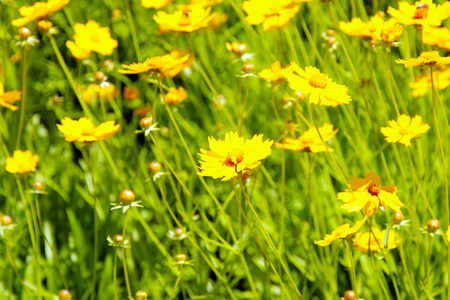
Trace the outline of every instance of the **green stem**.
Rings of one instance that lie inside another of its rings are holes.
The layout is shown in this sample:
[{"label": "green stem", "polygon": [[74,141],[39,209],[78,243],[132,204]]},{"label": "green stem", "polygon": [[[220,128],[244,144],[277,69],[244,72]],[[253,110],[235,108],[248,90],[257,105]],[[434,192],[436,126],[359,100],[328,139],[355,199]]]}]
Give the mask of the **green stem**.
[{"label": "green stem", "polygon": [[114,296],[115,300],[118,300],[117,283],[117,264],[118,252],[118,248],[116,248],[114,260],[113,278],[114,280]]},{"label": "green stem", "polygon": [[179,275],[176,281],[174,286],[169,300],[172,300],[175,294],[176,289],[181,279],[183,267],[181,265],[179,268]]},{"label": "green stem", "polygon": [[136,30],[131,11],[130,0],[126,0],[125,3],[126,4],[127,18],[130,28],[132,39],[136,54],[137,58],[139,62],[142,62],[142,57],[140,49],[139,44],[137,37]]},{"label": "green stem", "polygon": [[242,111],[241,118],[239,126],[239,135],[242,135],[242,127],[244,122],[246,106],[248,97],[249,87],[249,83],[250,77],[248,77],[247,80],[247,84],[246,91],[245,93],[243,106]]},{"label": "green stem", "polygon": [[[123,261],[124,275],[127,289],[128,295],[129,298],[132,299],[132,295],[130,285],[128,273],[127,269],[127,265],[125,253],[125,248],[126,247],[122,246],[122,257]],[[126,231],[128,216],[128,210],[125,214],[125,218],[124,223],[122,235],[125,240],[125,238]]]},{"label": "green stem", "polygon": [[386,73],[388,85],[391,96],[395,111],[398,118],[400,115],[399,110],[396,102],[392,86],[390,78],[389,63],[389,52],[390,51],[386,50]]},{"label": "green stem", "polygon": [[94,206],[93,204],[94,216],[94,242],[93,263],[92,286],[92,292],[90,298],[91,300],[95,299],[96,289],[96,282],[97,270],[96,265],[97,267],[98,251],[98,221],[97,210],[98,200],[96,196],[95,188],[94,171],[92,155],[92,153],[91,149],[92,145],[88,145],[89,149],[89,156],[91,173],[91,177],[93,193],[93,198]]},{"label": "green stem", "polygon": [[9,248],[7,244],[6,234],[5,233],[4,242],[4,243],[8,258],[13,269],[16,274],[17,277],[23,290],[25,291],[25,295],[26,294],[28,299],[31,299],[29,294],[28,293],[28,292],[22,278],[21,278],[20,274],[17,269],[15,265],[14,266],[14,261],[11,255]]},{"label": "green stem", "polygon": [[346,240],[347,242],[349,252],[350,268],[351,276],[352,288],[355,293],[356,299],[358,299],[357,293],[358,294],[357,290],[357,286],[355,269],[353,257],[352,253],[351,244],[350,240]]},{"label": "green stem", "polygon": [[[37,281],[37,289],[38,299],[41,300],[42,298],[41,292],[42,288],[42,281],[40,263],[41,259],[40,246],[40,236],[38,227],[39,227],[35,208],[32,201],[29,202],[30,208],[33,221],[33,226],[35,230],[35,239],[36,247],[35,247],[37,263],[36,277]],[[25,186],[27,191],[29,190],[27,186],[27,182],[25,180]]]},{"label": "green stem", "polygon": [[22,133],[25,121],[26,113],[26,103],[27,81],[27,69],[28,47],[27,47],[23,49],[23,66],[22,81],[21,108],[19,126],[16,143],[16,149],[19,149],[20,147]]}]

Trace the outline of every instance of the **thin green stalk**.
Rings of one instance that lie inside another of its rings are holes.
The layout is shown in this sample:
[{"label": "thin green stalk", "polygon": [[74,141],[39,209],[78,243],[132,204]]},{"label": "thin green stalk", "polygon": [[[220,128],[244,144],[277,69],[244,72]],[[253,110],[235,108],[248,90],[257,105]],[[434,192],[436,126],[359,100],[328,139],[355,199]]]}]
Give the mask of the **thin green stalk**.
[{"label": "thin green stalk", "polygon": [[89,149],[88,153],[91,172],[91,179],[92,183],[94,206],[93,204],[94,216],[94,242],[93,263],[92,286],[92,292],[90,296],[91,300],[95,299],[96,289],[96,282],[97,270],[96,265],[97,267],[98,251],[98,221],[97,210],[98,200],[96,196],[95,188],[94,171],[92,155],[92,153],[91,149],[92,145],[88,145]]},{"label": "thin green stalk", "polygon": [[350,240],[346,240],[348,246],[349,254],[350,266],[351,280],[352,284],[352,288],[355,293],[356,299],[358,299],[357,285],[355,269],[354,263],[351,246],[351,242]]},{"label": "thin green stalk", "polygon": [[[35,230],[35,241],[36,245],[35,249],[36,253],[35,252],[37,262],[37,266],[36,275],[37,283],[36,287],[37,289],[38,299],[41,300],[42,298],[41,292],[42,288],[42,281],[40,263],[41,259],[40,246],[40,236],[38,227],[39,227],[35,208],[32,201],[30,201],[29,204],[33,222],[33,226]],[[27,191],[29,190],[27,186],[27,181],[25,181],[25,187]]]},{"label": "thin green stalk", "polygon": [[395,97],[392,86],[390,78],[389,61],[389,52],[390,51],[386,50],[386,62],[385,60],[386,66],[386,75],[389,89],[394,107],[396,113],[398,118],[400,115],[399,110],[396,102]]},{"label": "thin green stalk", "polygon": [[175,292],[178,285],[180,281],[182,274],[183,266],[179,266],[179,275],[176,281],[174,286],[169,300],[172,300],[175,295]]},{"label": "thin green stalk", "polygon": [[17,277],[22,288],[27,296],[28,299],[31,299],[29,294],[28,293],[28,292],[22,278],[21,278],[20,274],[17,269],[15,265],[14,266],[14,261],[11,255],[9,248],[7,244],[6,234],[5,233],[4,242],[4,243],[8,258],[13,269]]},{"label": "thin green stalk", "polygon": [[16,143],[16,148],[14,149],[20,149],[21,137],[25,121],[26,111],[26,103],[27,81],[27,61],[29,48],[25,47],[23,50],[23,62],[22,85],[21,104],[21,108],[19,126]]},{"label": "thin green stalk", "polygon": [[242,127],[244,122],[245,114],[246,107],[247,103],[249,88],[249,83],[250,77],[247,77],[247,85],[245,93],[243,106],[242,111],[241,118],[239,126],[239,135],[242,135]]},{"label": "thin green stalk", "polygon": [[117,283],[117,263],[118,253],[118,249],[117,247],[115,251],[114,262],[113,272],[114,288],[114,296],[115,300],[118,300]]},{"label": "thin green stalk", "polygon": [[405,275],[406,273],[407,280],[410,286],[411,291],[415,300],[417,300],[419,299],[416,293],[415,288],[416,284],[413,281],[407,265],[406,262],[405,252],[403,247],[403,243],[400,243],[399,246],[399,250],[401,262],[404,270]]},{"label": "thin green stalk", "polygon": [[[123,262],[124,274],[126,284],[128,295],[129,298],[132,299],[132,295],[131,290],[128,273],[127,269],[127,265],[125,253],[125,248],[126,247],[122,246],[122,258]],[[125,240],[125,238],[126,231],[128,216],[128,211],[126,211],[125,216],[122,235]]]},{"label": "thin green stalk", "polygon": [[126,6],[127,16],[127,20],[129,24],[132,38],[133,43],[138,61],[141,62],[142,62],[142,57],[140,49],[139,44],[137,37],[136,30],[134,22],[131,11],[130,0],[126,0],[125,2]]}]

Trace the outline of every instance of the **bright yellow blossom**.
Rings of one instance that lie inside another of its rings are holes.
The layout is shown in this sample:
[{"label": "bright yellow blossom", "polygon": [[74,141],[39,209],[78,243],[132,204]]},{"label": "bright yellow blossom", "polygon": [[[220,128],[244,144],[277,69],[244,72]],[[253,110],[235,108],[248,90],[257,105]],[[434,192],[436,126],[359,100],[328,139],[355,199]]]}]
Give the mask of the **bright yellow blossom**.
[{"label": "bright yellow blossom", "polygon": [[397,142],[405,145],[406,146],[411,146],[411,139],[415,138],[418,135],[424,133],[430,129],[430,127],[428,124],[422,123],[422,117],[418,115],[411,119],[411,117],[403,114],[404,115],[399,116],[398,121],[391,120],[389,123],[390,127],[382,127],[381,130],[382,134],[386,136],[386,141],[393,143]]},{"label": "bright yellow blossom", "polygon": [[395,60],[396,63],[400,64],[404,64],[405,68],[415,67],[418,66],[423,68],[434,67],[441,67],[450,64],[450,57],[442,57],[440,56],[438,51],[428,51],[426,52],[422,52],[418,58],[413,58],[405,60],[399,59]]},{"label": "bright yellow blossom", "polygon": [[262,134],[256,135],[251,140],[244,140],[244,138],[239,136],[237,132],[230,132],[225,135],[225,140],[216,140],[212,137],[208,137],[210,150],[199,149],[201,153],[197,154],[201,157],[200,165],[200,170],[197,174],[201,176],[209,176],[216,179],[221,178],[223,182],[237,176],[241,172],[256,168],[261,162],[264,159],[271,154],[271,148],[273,141],[268,140],[264,141]]},{"label": "bright yellow blossom", "polygon": [[83,97],[84,101],[88,103],[92,102],[93,99],[98,98],[105,102],[109,102],[111,99],[115,99],[117,94],[116,86],[113,84],[105,81],[99,84],[93,84],[89,85],[85,91],[84,90]]},{"label": "bright yellow blossom", "polygon": [[398,40],[402,34],[403,32],[403,27],[399,24],[397,24],[397,20],[395,19],[390,19],[389,21],[385,22],[382,30],[380,34],[380,38],[386,43],[392,43]]},{"label": "bright yellow blossom", "polygon": [[21,27],[33,21],[38,20],[44,19],[48,18],[50,14],[58,11],[65,7],[71,0],[50,0],[47,2],[37,2],[32,6],[24,6],[19,9],[19,13],[23,17],[12,21],[12,25],[17,27]]},{"label": "bright yellow blossom", "polygon": [[13,111],[15,111],[19,109],[18,107],[13,105],[17,101],[21,100],[21,92],[16,90],[11,91],[7,92],[4,91],[4,87],[2,83],[0,81],[0,106],[2,106],[10,109]]},{"label": "bright yellow blossom", "polygon": [[13,156],[6,159],[6,166],[5,168],[7,172],[11,173],[26,174],[32,171],[36,168],[37,164],[39,161],[39,155],[33,155],[31,151],[27,150],[28,151],[15,150]]},{"label": "bright yellow blossom", "polygon": [[171,3],[175,0],[141,0],[141,4],[144,8],[148,8],[161,9],[163,8],[170,3]]},{"label": "bright yellow blossom", "polygon": [[163,77],[168,77],[166,76],[173,78],[179,74],[185,69],[191,67],[194,61],[194,55],[191,53],[186,52],[182,52],[178,49],[174,49],[176,50],[171,51],[169,55],[173,57],[175,59],[184,59],[185,56],[188,56],[188,58],[185,62],[178,63],[172,68],[168,70],[162,72]]},{"label": "bright yellow blossom", "polygon": [[69,49],[74,57],[78,59],[84,59],[88,57],[92,51],[104,55],[111,55],[115,49],[118,45],[117,41],[111,38],[110,31],[108,27],[100,27],[99,24],[92,20],[85,24],[76,23],[74,27],[75,32],[74,39],[75,42],[69,41],[66,42],[66,45]]},{"label": "bright yellow blossom", "polygon": [[93,125],[91,121],[85,117],[83,117],[78,120],[73,120],[67,117],[60,122],[63,124],[57,124],[58,129],[63,133],[67,142],[91,142],[103,140],[107,138],[111,137],[117,133],[120,129],[120,125],[115,125],[115,121],[109,121],[101,124],[97,127]]},{"label": "bright yellow blossom", "polygon": [[351,224],[346,223],[337,227],[337,228],[333,230],[331,234],[326,234],[323,240],[315,241],[313,242],[316,244],[320,246],[327,246],[334,242],[335,240],[342,239],[346,239],[356,234],[366,220],[366,218],[363,219],[357,222],[352,226],[349,225]]},{"label": "bright yellow blossom", "polygon": [[363,38],[373,39],[376,40],[380,38],[380,34],[383,28],[385,22],[383,17],[376,15],[371,17],[369,22],[364,22],[359,18],[352,18],[351,22],[347,22],[339,21],[339,29],[346,34],[352,36]]},{"label": "bright yellow blossom", "polygon": [[370,234],[369,232],[363,233],[359,232],[354,236],[353,241],[356,250],[360,251],[365,253],[369,251],[382,252],[380,251],[387,248],[389,250],[397,247],[397,244],[401,241],[396,239],[396,235],[395,231],[389,230],[388,243],[386,248],[385,241],[386,230],[380,231],[377,227],[372,227]]},{"label": "bright yellow blossom", "polygon": [[[326,151],[326,147],[323,145],[321,140],[317,132],[316,128],[312,127],[302,134],[298,139],[286,138],[283,143],[275,142],[275,147],[287,149],[297,151],[306,151],[316,153]],[[338,131],[339,129],[333,130],[333,124],[326,123],[318,129],[322,137],[325,142],[332,139]],[[331,152],[335,150],[328,148]]]},{"label": "bright yellow blossom", "polygon": [[293,68],[290,64],[281,69],[281,65],[279,61],[275,61],[277,62],[272,63],[271,67],[267,69],[263,69],[262,71],[258,73],[259,77],[266,80],[270,81],[272,85],[276,85],[285,80],[285,74],[290,73],[291,73],[295,70]]},{"label": "bright yellow blossom", "polygon": [[[413,89],[412,93],[413,97],[419,97],[425,95],[432,86],[431,81],[431,77],[428,71],[424,76],[420,76],[415,78],[415,82],[408,84]],[[447,88],[450,84],[450,68],[441,71],[433,72],[434,85],[437,90],[443,90]]]},{"label": "bright yellow blossom", "polygon": [[446,238],[449,243],[450,241],[450,226],[449,226],[446,232]]},{"label": "bright yellow blossom", "polygon": [[181,32],[188,33],[196,31],[202,28],[208,27],[210,21],[214,18],[216,13],[210,14],[211,7],[205,9],[198,5],[190,7],[190,10],[177,10],[172,14],[168,14],[163,11],[158,11],[156,15],[153,16],[154,21],[160,25],[159,29],[161,33],[174,32]]},{"label": "bright yellow blossom", "polygon": [[132,74],[147,73],[156,72],[161,73],[172,70],[184,64],[189,59],[189,54],[184,56],[180,58],[176,58],[170,54],[165,54],[167,55],[148,58],[142,63],[134,63],[130,65],[123,65],[121,66],[127,70],[119,70],[120,73],[125,74]]},{"label": "bright yellow blossom", "polygon": [[340,85],[334,82],[325,74],[321,73],[319,69],[310,66],[305,68],[304,70],[299,67],[292,61],[292,66],[297,74],[291,73],[286,73],[285,76],[288,81],[290,86],[292,89],[305,95],[309,95],[309,101],[313,104],[320,104],[326,106],[332,106],[334,107],[341,104],[345,104],[350,102],[351,98],[348,94],[348,89],[345,85]]},{"label": "bright yellow blossom", "polygon": [[426,44],[433,46],[436,46],[447,51],[448,52],[450,52],[450,29],[449,29],[445,27],[441,28],[433,28],[431,27],[426,30],[423,30],[422,37],[423,35],[423,43]]},{"label": "bright yellow blossom", "polygon": [[164,102],[167,104],[177,104],[182,102],[186,99],[188,95],[184,88],[180,86],[178,89],[174,88],[169,88],[167,93],[164,97]]},{"label": "bright yellow blossom", "polygon": [[290,19],[292,19],[297,13],[299,9],[299,5],[291,0],[279,0],[275,1],[269,0],[250,0],[242,3],[243,9],[247,14],[247,22],[251,25],[257,25],[262,23],[263,29],[265,31],[272,30],[276,28],[281,28],[287,26]]},{"label": "bright yellow blossom", "polygon": [[442,21],[449,17],[450,17],[450,3],[448,0],[441,5],[434,4],[432,0],[422,0],[416,2],[412,5],[405,1],[399,3],[399,8],[398,10],[391,7],[388,8],[387,13],[404,25],[420,25],[426,28],[430,26],[433,27],[441,25]]},{"label": "bright yellow blossom", "polygon": [[349,183],[352,191],[347,190],[344,192],[337,193],[337,199],[342,200],[345,204],[340,207],[348,212],[358,212],[364,208],[365,215],[370,216],[376,213],[380,205],[384,207],[388,206],[397,212],[400,212],[400,209],[403,205],[396,194],[397,192],[397,187],[393,185],[382,187],[380,187],[380,176],[377,176],[374,172],[370,171],[361,179],[353,176]]}]

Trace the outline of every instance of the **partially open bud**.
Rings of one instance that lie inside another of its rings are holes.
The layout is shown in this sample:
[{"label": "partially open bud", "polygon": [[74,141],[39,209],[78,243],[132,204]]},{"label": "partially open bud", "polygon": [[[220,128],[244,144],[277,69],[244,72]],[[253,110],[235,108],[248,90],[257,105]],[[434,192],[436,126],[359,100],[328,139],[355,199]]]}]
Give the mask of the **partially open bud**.
[{"label": "partially open bud", "polygon": [[385,12],[381,11],[377,11],[375,15],[376,15],[382,18],[385,18],[386,16]]},{"label": "partially open bud", "polygon": [[427,221],[427,226],[428,232],[433,233],[434,233],[439,229],[440,225],[440,221],[436,219],[431,219]]},{"label": "partially open bud", "polygon": [[142,118],[139,122],[139,126],[143,129],[146,129],[150,127],[151,126],[153,121],[151,117],[146,117]]},{"label": "partially open bud", "polygon": [[45,188],[44,187],[43,183],[39,181],[35,181],[34,183],[33,181],[32,188],[35,190],[41,191]]},{"label": "partially open bud", "polygon": [[179,263],[183,263],[186,262],[187,258],[187,256],[185,254],[181,253],[179,254],[178,254],[174,256],[175,260]]},{"label": "partially open bud", "polygon": [[26,27],[20,27],[22,28],[18,29],[17,34],[18,34],[20,38],[25,39],[26,39],[31,36],[31,31]]},{"label": "partially open bud", "polygon": [[230,44],[230,43],[227,42],[225,45],[227,50],[230,52],[232,52],[237,55],[241,56],[242,55],[247,51],[247,47],[246,45],[242,43],[238,43],[234,42]]},{"label": "partially open bud", "polygon": [[244,73],[252,73],[255,69],[255,67],[253,63],[247,63],[243,65],[242,69]]},{"label": "partially open bud", "polygon": [[336,39],[334,38],[330,38],[326,40],[326,43],[329,44],[327,45],[331,47],[332,46],[336,43]]},{"label": "partially open bud", "polygon": [[2,226],[10,226],[8,225],[12,224],[12,218],[8,215],[3,215],[0,220]]},{"label": "partially open bud", "polygon": [[97,71],[96,73],[95,71],[94,78],[95,80],[99,82],[103,81],[107,78],[106,77],[105,73],[101,71]]},{"label": "partially open bud", "polygon": [[347,290],[344,294],[344,299],[347,300],[356,300],[356,293],[352,290]]},{"label": "partially open bud", "polygon": [[53,27],[53,23],[51,21],[47,20],[42,20],[40,21],[39,21],[37,25],[38,25],[39,30],[45,32],[49,30]]},{"label": "partially open bud", "polygon": [[327,29],[325,32],[325,34],[329,37],[331,37],[335,35],[335,31],[332,29]]},{"label": "partially open bud", "polygon": [[140,289],[137,293],[136,291],[136,300],[147,300],[148,296],[148,295],[145,291],[141,290]]},{"label": "partially open bud", "polygon": [[294,94],[297,98],[299,102],[302,102],[305,98],[305,96],[300,92],[295,92]]},{"label": "partially open bud", "polygon": [[102,65],[103,68],[108,68],[106,69],[112,68],[114,67],[114,63],[111,59],[107,59],[103,61],[101,65]]},{"label": "partially open bud", "polygon": [[114,242],[118,244],[122,244],[124,241],[124,239],[122,235],[118,234],[113,237]]},{"label": "partially open bud", "polygon": [[149,164],[148,169],[150,173],[156,173],[161,171],[161,167],[162,168],[160,163],[154,161]]},{"label": "partially open bud", "polygon": [[59,291],[59,297],[62,299],[71,299],[72,297],[72,296],[69,290],[63,289]]},{"label": "partially open bud", "polygon": [[174,233],[176,237],[179,237],[184,234],[184,230],[180,228],[176,228],[175,230],[174,228]]},{"label": "partially open bud", "polygon": [[396,212],[394,215],[394,216],[393,220],[395,224],[399,224],[404,220],[404,216],[403,213],[399,212]]},{"label": "partially open bud", "polygon": [[130,202],[134,201],[135,197],[135,195],[133,191],[127,189],[123,191],[119,194],[119,199],[123,202]]}]

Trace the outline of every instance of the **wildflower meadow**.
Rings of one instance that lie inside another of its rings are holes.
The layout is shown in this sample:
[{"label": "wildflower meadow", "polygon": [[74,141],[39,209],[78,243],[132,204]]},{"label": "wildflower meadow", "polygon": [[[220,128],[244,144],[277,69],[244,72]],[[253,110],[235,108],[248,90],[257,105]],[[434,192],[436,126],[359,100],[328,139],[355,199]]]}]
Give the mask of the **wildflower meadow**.
[{"label": "wildflower meadow", "polygon": [[43,2],[24,0],[0,0],[0,300],[71,299],[77,300],[240,299],[366,299],[450,299],[450,210],[449,206],[450,148],[450,109],[448,104],[450,79],[450,1],[436,0],[153,0],[50,0]]}]

